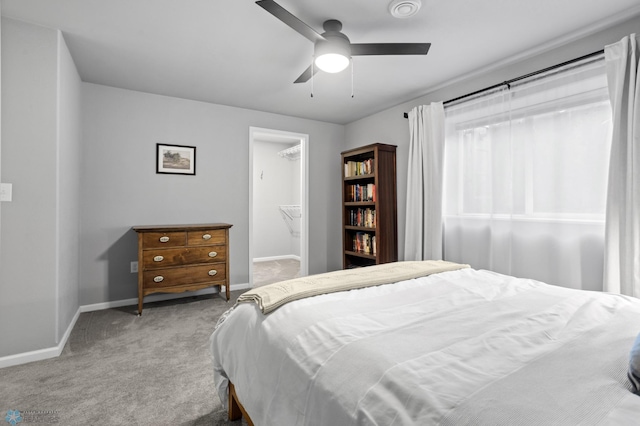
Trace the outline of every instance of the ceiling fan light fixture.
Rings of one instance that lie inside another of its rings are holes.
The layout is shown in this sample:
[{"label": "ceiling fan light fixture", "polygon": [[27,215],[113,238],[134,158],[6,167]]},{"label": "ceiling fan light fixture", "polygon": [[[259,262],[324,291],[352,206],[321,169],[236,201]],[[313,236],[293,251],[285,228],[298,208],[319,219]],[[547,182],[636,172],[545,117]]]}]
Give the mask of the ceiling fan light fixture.
[{"label": "ceiling fan light fixture", "polygon": [[350,61],[349,58],[339,53],[327,53],[316,57],[315,62],[316,66],[323,71],[330,73],[337,73],[342,71],[348,66]]},{"label": "ceiling fan light fixture", "polygon": [[389,5],[389,11],[392,16],[396,18],[406,18],[410,17],[414,15],[420,10],[421,6],[421,0],[393,0]]},{"label": "ceiling fan light fixture", "polygon": [[[335,19],[329,19],[323,22],[324,33],[320,34],[308,25],[285,9],[273,0],[257,0],[257,4],[304,37],[314,43],[314,50],[313,61],[300,76],[293,83],[304,83],[311,79],[317,71],[321,70],[332,73],[340,72],[352,64],[352,56],[385,55],[426,55],[430,49],[431,43],[358,43],[352,44],[347,36],[342,31],[342,23]],[[390,12],[398,16],[407,17],[417,12],[421,5],[421,0],[393,0],[389,7]],[[351,72],[353,81],[353,66]]]},{"label": "ceiling fan light fixture", "polygon": [[345,36],[341,34],[324,33],[325,40],[321,40],[316,42],[314,50],[315,64],[320,70],[330,73],[337,73],[342,71],[349,66],[351,55],[351,51],[349,39]]}]

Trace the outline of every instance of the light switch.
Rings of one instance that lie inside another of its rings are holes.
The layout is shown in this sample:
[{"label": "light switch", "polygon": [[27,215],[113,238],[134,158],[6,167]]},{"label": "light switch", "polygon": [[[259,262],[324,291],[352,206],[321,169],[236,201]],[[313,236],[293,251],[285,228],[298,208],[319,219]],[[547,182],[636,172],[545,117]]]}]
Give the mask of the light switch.
[{"label": "light switch", "polygon": [[5,201],[9,202],[12,201],[12,184],[10,183],[0,183],[0,201]]}]

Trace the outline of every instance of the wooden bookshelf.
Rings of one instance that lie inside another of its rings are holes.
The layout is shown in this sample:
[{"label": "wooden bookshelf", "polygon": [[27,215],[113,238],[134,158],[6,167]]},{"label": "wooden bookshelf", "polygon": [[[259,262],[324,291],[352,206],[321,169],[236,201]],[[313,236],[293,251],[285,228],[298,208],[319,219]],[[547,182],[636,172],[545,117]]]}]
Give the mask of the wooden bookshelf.
[{"label": "wooden bookshelf", "polygon": [[386,144],[377,143],[346,151],[341,153],[342,171],[342,200],[343,268],[345,269],[397,261],[397,206],[396,183],[396,146]]}]

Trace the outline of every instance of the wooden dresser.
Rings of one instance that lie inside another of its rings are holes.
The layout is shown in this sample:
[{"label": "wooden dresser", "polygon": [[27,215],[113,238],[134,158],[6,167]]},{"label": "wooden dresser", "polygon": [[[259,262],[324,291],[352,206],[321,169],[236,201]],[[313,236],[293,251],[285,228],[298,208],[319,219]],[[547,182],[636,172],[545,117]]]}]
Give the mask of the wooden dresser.
[{"label": "wooden dresser", "polygon": [[230,299],[229,280],[229,228],[233,225],[222,223],[213,223],[209,224],[149,226],[136,226],[132,229],[138,233],[138,315],[142,313],[144,296],[154,293],[177,293],[187,291],[193,291],[213,286],[225,287],[226,299]]}]

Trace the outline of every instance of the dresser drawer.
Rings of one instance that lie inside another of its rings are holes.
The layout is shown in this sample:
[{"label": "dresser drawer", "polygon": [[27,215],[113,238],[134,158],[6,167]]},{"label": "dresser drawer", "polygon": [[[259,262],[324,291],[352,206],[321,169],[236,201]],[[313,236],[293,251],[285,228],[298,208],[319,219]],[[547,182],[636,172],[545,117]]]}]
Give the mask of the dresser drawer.
[{"label": "dresser drawer", "polygon": [[169,247],[184,246],[186,242],[186,231],[179,231],[177,232],[150,232],[142,234],[142,242],[145,249],[150,248]]},{"label": "dresser drawer", "polygon": [[180,267],[146,271],[143,272],[143,279],[145,288],[160,288],[202,283],[226,280],[226,269],[225,264],[213,264],[211,265],[202,265],[186,267]]},{"label": "dresser drawer", "polygon": [[201,245],[222,244],[226,243],[226,229],[213,229],[211,230],[193,230],[187,231],[187,245]]},{"label": "dresser drawer", "polygon": [[207,263],[225,262],[227,255],[227,247],[223,245],[219,246],[205,246],[199,247],[177,248],[159,249],[143,250],[142,268],[146,269],[156,269],[169,266],[188,265]]}]

